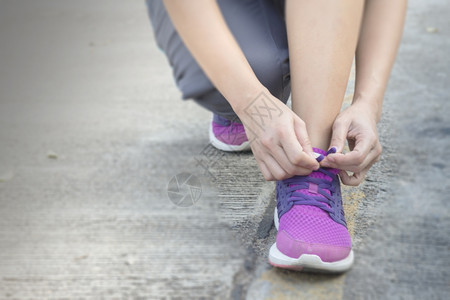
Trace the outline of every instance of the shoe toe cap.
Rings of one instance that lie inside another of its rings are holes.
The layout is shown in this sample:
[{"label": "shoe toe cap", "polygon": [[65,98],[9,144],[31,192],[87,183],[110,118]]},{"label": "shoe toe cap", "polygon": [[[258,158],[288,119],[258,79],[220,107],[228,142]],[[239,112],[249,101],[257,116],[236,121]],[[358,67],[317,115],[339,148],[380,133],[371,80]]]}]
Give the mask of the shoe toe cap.
[{"label": "shoe toe cap", "polygon": [[307,242],[295,239],[284,230],[280,230],[277,235],[276,244],[279,251],[288,256],[294,258],[299,258],[302,254],[306,254],[315,255],[319,256],[323,262],[335,262],[346,258],[350,253],[351,247],[340,245],[336,245],[316,243]]}]

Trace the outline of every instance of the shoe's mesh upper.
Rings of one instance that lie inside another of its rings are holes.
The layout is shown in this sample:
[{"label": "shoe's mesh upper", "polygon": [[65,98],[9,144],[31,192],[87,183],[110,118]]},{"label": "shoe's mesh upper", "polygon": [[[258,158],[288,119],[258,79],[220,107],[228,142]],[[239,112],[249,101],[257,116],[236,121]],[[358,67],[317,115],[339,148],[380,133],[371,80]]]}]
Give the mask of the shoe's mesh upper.
[{"label": "shoe's mesh upper", "polygon": [[[338,223],[330,217],[329,213],[319,207],[310,205],[302,205],[297,203],[291,207],[288,211],[282,214],[279,223],[279,231],[284,231],[294,239],[300,241],[308,243],[329,245],[347,247],[351,248],[351,239],[346,226]],[[312,172],[309,177],[322,179],[331,182],[333,179],[321,172]],[[299,193],[317,197],[318,195],[310,192],[306,189],[299,189]],[[288,201],[285,195],[279,195],[277,200]],[[338,170],[328,170],[333,176],[337,176]],[[326,155],[325,151],[318,149],[313,149],[322,155]],[[276,191],[286,193],[286,188],[281,188]],[[335,196],[341,201],[340,194]],[[330,191],[324,191],[329,195]]]},{"label": "shoe's mesh upper", "polygon": [[245,131],[244,126],[240,123],[234,122],[226,119],[214,113],[212,124],[212,129],[215,137],[220,141],[226,144],[231,145],[240,145],[248,140]]},{"label": "shoe's mesh upper", "polygon": [[336,246],[351,247],[351,239],[346,227],[333,221],[326,212],[317,207],[302,205],[294,205],[289,211],[282,216],[279,225],[279,231],[285,230],[293,239],[309,243],[332,245]]}]

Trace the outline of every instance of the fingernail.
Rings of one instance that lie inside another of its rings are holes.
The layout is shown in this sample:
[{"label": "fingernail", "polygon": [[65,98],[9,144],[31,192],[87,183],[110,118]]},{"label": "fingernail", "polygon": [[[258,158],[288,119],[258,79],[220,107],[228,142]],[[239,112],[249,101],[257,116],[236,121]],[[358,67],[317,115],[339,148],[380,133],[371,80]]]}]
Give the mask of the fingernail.
[{"label": "fingernail", "polygon": [[334,147],[332,147],[327,151],[327,155],[334,153],[338,152],[337,151],[337,148],[333,146]]}]

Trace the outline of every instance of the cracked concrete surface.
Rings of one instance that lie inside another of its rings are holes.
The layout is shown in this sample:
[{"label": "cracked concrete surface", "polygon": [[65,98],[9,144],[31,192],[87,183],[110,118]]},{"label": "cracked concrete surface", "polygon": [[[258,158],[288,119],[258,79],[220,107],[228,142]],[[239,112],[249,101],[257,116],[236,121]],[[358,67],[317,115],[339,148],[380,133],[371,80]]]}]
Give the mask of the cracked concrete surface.
[{"label": "cracked concrete surface", "polygon": [[[267,253],[276,236],[272,223],[275,184],[264,182],[250,153],[224,154],[215,151],[207,177],[198,162],[208,144],[207,133],[211,115],[193,103],[181,101],[165,59],[154,44],[143,1],[98,1],[2,0],[0,8],[0,299],[447,299],[450,293],[449,276],[450,217],[447,204],[450,182],[447,178],[450,143],[450,112],[449,93],[450,5],[443,0],[410,1],[404,39],[386,96],[384,116],[380,124],[380,132],[385,149],[382,161],[373,168],[364,184],[356,189],[344,188],[345,208],[356,255],[355,268],[343,275],[305,274],[271,268],[267,263]],[[167,197],[167,186],[170,179],[180,172],[191,172],[202,181],[202,197],[193,207],[176,207]]]}]

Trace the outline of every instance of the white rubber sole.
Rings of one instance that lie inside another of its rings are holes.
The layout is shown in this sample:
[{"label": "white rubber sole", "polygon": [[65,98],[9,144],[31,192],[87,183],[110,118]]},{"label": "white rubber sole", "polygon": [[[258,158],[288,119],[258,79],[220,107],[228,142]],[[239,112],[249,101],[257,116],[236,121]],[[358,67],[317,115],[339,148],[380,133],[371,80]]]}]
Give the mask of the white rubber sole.
[{"label": "white rubber sole", "polygon": [[217,139],[214,134],[212,128],[212,124],[211,122],[209,129],[209,139],[211,144],[216,148],[223,151],[230,152],[235,152],[248,151],[252,148],[250,148],[250,143],[249,141],[245,142],[240,145],[230,145],[223,142]]},{"label": "white rubber sole", "polygon": [[[353,264],[354,260],[353,250],[351,250],[348,256],[342,260],[334,262],[323,262],[319,256],[310,254],[303,254],[298,258],[293,258],[285,255],[279,251],[275,243],[270,247],[269,258],[269,263],[276,267],[300,271],[309,271],[335,273],[339,273],[344,272],[350,269]],[[277,208],[275,208],[274,217],[274,221],[276,229],[278,230],[279,224],[278,216],[277,212]]]}]

